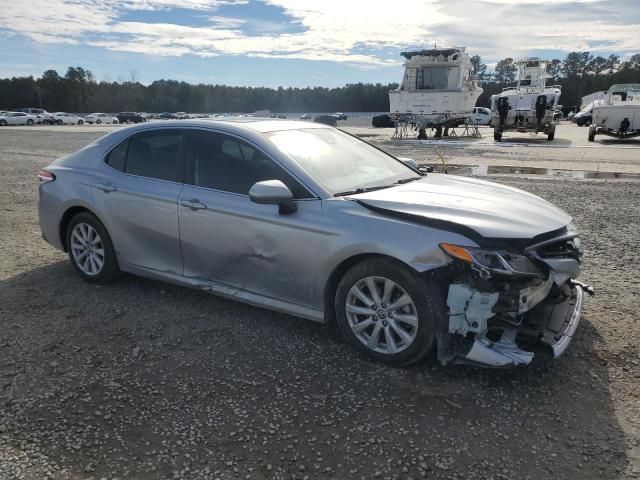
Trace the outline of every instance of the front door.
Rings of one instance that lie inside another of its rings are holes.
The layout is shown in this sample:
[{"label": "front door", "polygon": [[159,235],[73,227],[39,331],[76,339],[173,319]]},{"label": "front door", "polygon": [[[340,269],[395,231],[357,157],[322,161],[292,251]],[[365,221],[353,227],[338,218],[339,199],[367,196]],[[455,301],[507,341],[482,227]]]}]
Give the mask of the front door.
[{"label": "front door", "polygon": [[[313,253],[322,240],[322,235],[317,233],[317,225],[321,222],[322,212],[321,201],[315,197],[299,182],[257,148],[235,137],[210,131],[194,130],[192,152],[188,159],[187,176],[179,201],[179,219],[185,275],[215,281],[235,288],[304,306],[311,306],[313,302],[313,285],[317,264]],[[247,193],[256,181],[280,179],[292,190],[298,209],[294,214],[281,215],[277,205],[263,205],[252,202]]]}]

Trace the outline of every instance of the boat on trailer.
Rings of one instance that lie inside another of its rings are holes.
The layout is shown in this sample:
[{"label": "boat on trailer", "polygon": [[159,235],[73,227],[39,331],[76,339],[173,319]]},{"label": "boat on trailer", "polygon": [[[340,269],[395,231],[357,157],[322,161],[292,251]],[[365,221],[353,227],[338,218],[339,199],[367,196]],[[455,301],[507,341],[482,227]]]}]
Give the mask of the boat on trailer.
[{"label": "boat on trailer", "polygon": [[436,128],[441,134],[442,128],[454,127],[467,122],[479,97],[483,91],[473,76],[473,66],[465,47],[455,47],[451,48],[437,48],[403,52],[400,54],[405,58],[403,78],[398,88],[389,92],[390,110],[391,116],[396,122],[413,124],[424,135],[425,128]]},{"label": "boat on trailer", "polygon": [[547,72],[547,61],[536,58],[528,58],[516,62],[518,73],[516,87],[507,87],[500,93],[491,97],[492,124],[494,128],[494,139],[500,142],[504,131],[513,130],[523,133],[527,132],[544,133],[549,141],[553,140],[555,136],[556,121],[554,119],[554,113],[559,101],[561,87],[557,85],[551,86],[546,86]]},{"label": "boat on trailer", "polygon": [[640,84],[616,84],[611,86],[603,100],[593,107],[592,124],[589,129],[588,140],[593,142],[596,135],[601,134],[617,138],[629,138],[640,136]]}]

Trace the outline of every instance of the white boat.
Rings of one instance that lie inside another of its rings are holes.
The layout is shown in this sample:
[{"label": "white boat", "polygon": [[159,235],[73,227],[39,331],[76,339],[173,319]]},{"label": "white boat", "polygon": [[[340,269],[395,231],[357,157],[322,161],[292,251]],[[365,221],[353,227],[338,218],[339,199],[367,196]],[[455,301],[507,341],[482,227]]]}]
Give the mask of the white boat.
[{"label": "white boat", "polygon": [[518,72],[518,79],[515,87],[506,88],[499,94],[491,96],[492,125],[494,125],[494,140],[500,141],[504,131],[511,130],[522,132],[534,131],[535,133],[544,132],[550,141],[554,139],[556,126],[554,118],[554,112],[558,104],[561,91],[560,86],[545,86],[548,75],[546,71],[547,61],[536,58],[528,58],[517,62]]},{"label": "white boat", "polygon": [[406,60],[404,64],[404,76],[398,88],[389,92],[390,112],[394,118],[410,118],[420,128],[450,126],[464,122],[471,114],[478,98],[483,91],[473,77],[473,67],[465,47],[456,48],[430,49],[400,53]]},{"label": "white boat", "polygon": [[628,138],[640,136],[640,84],[616,84],[609,89],[603,101],[593,107],[593,119],[588,136],[588,141],[594,141],[597,134],[602,134],[618,138]]}]

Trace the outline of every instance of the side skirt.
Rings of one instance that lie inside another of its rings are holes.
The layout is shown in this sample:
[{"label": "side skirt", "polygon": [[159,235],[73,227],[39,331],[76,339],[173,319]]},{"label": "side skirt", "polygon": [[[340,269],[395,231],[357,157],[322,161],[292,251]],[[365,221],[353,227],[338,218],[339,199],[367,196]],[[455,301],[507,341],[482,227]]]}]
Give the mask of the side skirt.
[{"label": "side skirt", "polygon": [[321,323],[326,323],[323,311],[265,296],[205,279],[193,277],[187,277],[171,272],[166,272],[136,265],[128,264],[122,270],[135,275],[201,290],[222,297],[259,307],[315,321]]}]

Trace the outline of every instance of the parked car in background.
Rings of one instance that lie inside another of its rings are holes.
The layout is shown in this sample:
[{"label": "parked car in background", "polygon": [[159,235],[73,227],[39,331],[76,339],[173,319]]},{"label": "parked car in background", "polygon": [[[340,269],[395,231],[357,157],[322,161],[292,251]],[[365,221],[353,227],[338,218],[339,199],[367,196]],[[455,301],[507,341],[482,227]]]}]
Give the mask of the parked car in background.
[{"label": "parked car in background", "polygon": [[472,123],[479,125],[491,125],[491,111],[489,108],[479,107],[475,107],[472,112],[470,119]]},{"label": "parked car in background", "polygon": [[588,104],[571,118],[571,121],[579,126],[591,126],[593,119],[593,110],[595,106],[602,103],[602,99],[598,99]]},{"label": "parked car in background", "polygon": [[22,112],[9,112],[5,115],[0,117],[0,126],[15,125],[34,125],[38,120],[38,116]]},{"label": "parked car in background", "polygon": [[[358,138],[334,128],[303,122],[240,119],[220,121],[196,120],[144,124],[116,130],[71,155],[65,156],[39,172],[39,216],[43,239],[67,253],[74,269],[83,280],[99,285],[117,280],[122,271],[188,286],[243,302],[321,322],[335,322],[351,345],[377,361],[397,366],[413,364],[435,350],[442,364],[468,363],[493,367],[512,367],[545,362],[564,353],[579,326],[584,294],[592,289],[574,279],[580,274],[582,249],[570,215],[538,196],[504,185],[456,175],[422,173],[413,160],[393,157]],[[281,338],[264,339],[275,349],[283,347]]]},{"label": "parked car in background", "polygon": [[176,114],[169,112],[162,112],[164,113],[160,113],[157,117],[159,119],[167,120],[172,119],[178,119],[178,117]]},{"label": "parked car in background", "polygon": [[303,114],[299,117],[301,121],[302,120],[307,120],[311,119],[311,115],[310,115],[306,113]]},{"label": "parked car in background", "polygon": [[47,124],[52,125],[56,123],[55,120],[51,114],[45,110],[40,108],[26,107],[28,108],[22,108],[14,109],[14,111],[26,113],[32,115],[36,116],[36,124]]},{"label": "parked car in background", "polygon": [[319,123],[332,126],[337,126],[337,117],[333,115],[320,115],[313,118],[314,123]]},{"label": "parked car in background", "polygon": [[86,122],[91,124],[95,123],[98,124],[118,124],[119,122],[118,118],[110,114],[104,113],[93,113],[86,116],[85,119]]},{"label": "parked car in background", "polygon": [[116,114],[116,116],[120,123],[142,123],[147,121],[146,117],[139,113],[133,112],[120,112]]},{"label": "parked car in background", "polygon": [[63,112],[57,112],[52,114],[52,117],[58,125],[70,124],[71,125],[83,125],[85,120],[75,115],[69,113]]},{"label": "parked car in background", "polygon": [[587,111],[589,112],[580,112],[577,114],[572,118],[572,122],[576,123],[579,126],[589,126],[591,125],[593,120],[593,116],[592,111]]},{"label": "parked car in background", "polygon": [[347,120],[347,115],[341,112],[337,112],[333,114],[337,119],[338,120]]},{"label": "parked car in background", "polygon": [[175,114],[175,118],[180,119],[188,119],[189,117],[189,115],[185,112],[176,112]]},{"label": "parked car in background", "polygon": [[386,114],[381,115],[377,115],[372,118],[372,126],[375,128],[395,128],[395,123],[390,115]]}]

